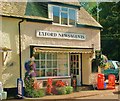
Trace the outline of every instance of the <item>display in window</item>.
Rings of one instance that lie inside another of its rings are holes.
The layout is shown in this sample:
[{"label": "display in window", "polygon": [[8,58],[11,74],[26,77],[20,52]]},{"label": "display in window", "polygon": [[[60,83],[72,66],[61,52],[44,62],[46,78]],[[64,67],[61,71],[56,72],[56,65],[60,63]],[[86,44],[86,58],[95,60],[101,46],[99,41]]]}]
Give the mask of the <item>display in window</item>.
[{"label": "display in window", "polygon": [[52,61],[47,61],[47,66],[46,64],[47,68],[52,68]]},{"label": "display in window", "polygon": [[66,53],[55,53],[41,52],[43,53],[39,53],[39,59],[35,59],[35,60],[37,67],[37,71],[36,69],[37,75],[37,77],[53,76],[68,76],[68,59],[69,61],[68,56],[70,54]]},{"label": "display in window", "polygon": [[53,76],[57,76],[57,69],[53,69]]},{"label": "display in window", "polygon": [[41,72],[41,77],[45,77],[45,69],[42,69]]},{"label": "display in window", "polygon": [[52,73],[52,69],[47,69],[46,74],[47,72],[47,76],[53,76]]},{"label": "display in window", "polygon": [[36,70],[36,76],[39,77],[41,76],[41,71],[40,70]]}]

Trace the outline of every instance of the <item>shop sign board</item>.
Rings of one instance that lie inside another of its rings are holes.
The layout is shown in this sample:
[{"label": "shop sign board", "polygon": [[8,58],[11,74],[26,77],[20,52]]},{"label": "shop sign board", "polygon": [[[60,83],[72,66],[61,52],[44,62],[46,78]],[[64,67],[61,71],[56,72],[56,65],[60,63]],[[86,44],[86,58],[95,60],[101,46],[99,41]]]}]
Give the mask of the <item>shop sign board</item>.
[{"label": "shop sign board", "polygon": [[54,38],[67,39],[81,40],[86,40],[86,35],[84,34],[68,33],[58,32],[53,32],[47,31],[37,30],[36,33],[36,37],[50,38]]}]

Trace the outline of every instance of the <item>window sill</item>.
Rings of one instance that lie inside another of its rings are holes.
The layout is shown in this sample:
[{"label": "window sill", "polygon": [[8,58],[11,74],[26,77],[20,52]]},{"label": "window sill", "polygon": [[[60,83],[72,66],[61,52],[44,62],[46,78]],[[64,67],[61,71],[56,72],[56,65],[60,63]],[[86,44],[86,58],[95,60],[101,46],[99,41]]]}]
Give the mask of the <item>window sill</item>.
[{"label": "window sill", "polygon": [[66,27],[76,27],[76,25],[64,25],[56,23],[52,23],[53,25]]},{"label": "window sill", "polygon": [[49,78],[54,79],[62,79],[67,78],[71,78],[71,76],[52,76],[54,77],[50,76],[52,77],[36,77],[36,79],[40,80],[44,80]]}]

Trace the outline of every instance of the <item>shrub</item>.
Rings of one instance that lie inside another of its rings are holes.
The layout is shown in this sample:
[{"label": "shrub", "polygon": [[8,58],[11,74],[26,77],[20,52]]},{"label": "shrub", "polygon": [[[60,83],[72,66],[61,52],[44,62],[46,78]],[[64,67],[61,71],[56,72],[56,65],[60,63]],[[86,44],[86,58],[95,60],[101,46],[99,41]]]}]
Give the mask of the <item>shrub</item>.
[{"label": "shrub", "polygon": [[41,97],[45,96],[45,90],[43,89],[38,90],[32,89],[25,89],[26,95],[26,96],[34,98],[37,97]]},{"label": "shrub", "polygon": [[37,92],[39,93],[39,97],[41,97],[45,96],[45,90],[43,89],[41,89]]},{"label": "shrub", "polygon": [[52,89],[52,94],[57,95],[58,93],[57,89],[58,88],[54,87]]},{"label": "shrub", "polygon": [[73,92],[73,87],[71,86],[66,86],[66,94],[69,94]]},{"label": "shrub", "polygon": [[54,86],[56,86],[57,81],[53,81],[52,84]]},{"label": "shrub", "polygon": [[60,87],[56,88],[56,89],[59,95],[63,95],[66,94],[66,87]]}]

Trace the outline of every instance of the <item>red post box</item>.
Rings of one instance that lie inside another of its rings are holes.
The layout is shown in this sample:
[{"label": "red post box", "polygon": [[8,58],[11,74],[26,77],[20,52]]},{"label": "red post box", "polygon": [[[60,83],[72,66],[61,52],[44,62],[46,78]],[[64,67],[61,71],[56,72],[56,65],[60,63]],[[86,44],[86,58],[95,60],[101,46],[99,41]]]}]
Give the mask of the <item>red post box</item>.
[{"label": "red post box", "polygon": [[115,89],[115,75],[111,74],[109,75],[108,76],[108,84],[107,88],[110,89]]},{"label": "red post box", "polygon": [[98,90],[103,89],[104,89],[104,81],[105,79],[104,74],[98,74],[97,83],[97,89],[100,89]]}]

